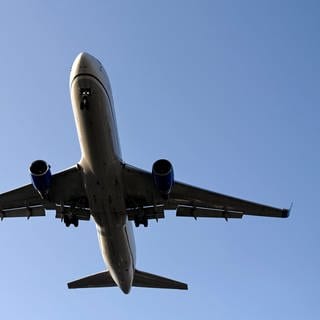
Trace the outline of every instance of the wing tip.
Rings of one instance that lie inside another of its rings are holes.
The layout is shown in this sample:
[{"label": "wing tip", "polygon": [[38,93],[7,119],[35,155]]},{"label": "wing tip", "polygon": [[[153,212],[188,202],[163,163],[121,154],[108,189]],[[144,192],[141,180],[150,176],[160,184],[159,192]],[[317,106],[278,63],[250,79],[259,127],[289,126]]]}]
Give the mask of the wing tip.
[{"label": "wing tip", "polygon": [[283,209],[282,212],[282,216],[280,217],[284,218],[288,218],[290,215],[290,210],[286,209]]},{"label": "wing tip", "polygon": [[283,209],[282,212],[282,218],[287,218],[289,217],[293,206],[293,202],[292,202],[289,209]]},{"label": "wing tip", "polygon": [[180,289],[181,290],[188,290],[188,284],[184,283],[183,284]]}]

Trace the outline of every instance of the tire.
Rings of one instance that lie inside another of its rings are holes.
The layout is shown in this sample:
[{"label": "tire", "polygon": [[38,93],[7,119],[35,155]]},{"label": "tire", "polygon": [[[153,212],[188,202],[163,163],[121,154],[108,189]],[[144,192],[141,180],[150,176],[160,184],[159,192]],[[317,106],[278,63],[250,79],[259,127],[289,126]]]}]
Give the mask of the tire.
[{"label": "tire", "polygon": [[66,226],[67,227],[69,227],[71,223],[70,219],[66,214],[63,219]]},{"label": "tire", "polygon": [[74,217],[74,219],[73,223],[75,227],[78,227],[79,225],[79,219],[76,217]]}]

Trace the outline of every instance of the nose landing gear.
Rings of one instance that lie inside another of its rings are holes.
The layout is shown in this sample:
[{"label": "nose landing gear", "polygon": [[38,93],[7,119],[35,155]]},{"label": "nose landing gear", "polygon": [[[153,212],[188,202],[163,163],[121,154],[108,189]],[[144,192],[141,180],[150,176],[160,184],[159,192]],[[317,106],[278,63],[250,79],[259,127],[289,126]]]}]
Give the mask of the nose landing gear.
[{"label": "nose landing gear", "polygon": [[87,109],[88,111],[89,107],[89,100],[88,98],[91,94],[91,89],[89,88],[81,88],[80,91],[81,100],[80,105],[80,109],[82,110]]},{"label": "nose landing gear", "polygon": [[89,109],[89,102],[87,97],[83,97],[80,104],[80,108],[81,110],[88,109]]}]

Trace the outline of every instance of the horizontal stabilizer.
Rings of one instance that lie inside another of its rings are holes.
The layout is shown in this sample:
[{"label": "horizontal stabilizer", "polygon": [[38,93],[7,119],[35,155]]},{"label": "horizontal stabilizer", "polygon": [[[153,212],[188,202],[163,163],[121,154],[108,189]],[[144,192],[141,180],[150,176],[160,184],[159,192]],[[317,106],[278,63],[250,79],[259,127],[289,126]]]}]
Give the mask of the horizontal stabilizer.
[{"label": "horizontal stabilizer", "polygon": [[133,283],[132,285],[135,287],[142,287],[155,288],[174,289],[188,290],[188,285],[184,283],[173,280],[167,278],[152,274],[140,271],[136,269],[135,272]]},{"label": "horizontal stabilizer", "polygon": [[[136,287],[157,288],[172,289],[176,289],[187,290],[188,288],[187,284],[156,275],[136,270],[135,269],[135,273],[133,281],[132,286]],[[84,288],[107,287],[113,287],[117,286],[117,285],[112,278],[108,270],[100,273],[95,274],[76,280],[67,284],[69,289]]]},{"label": "horizontal stabilizer", "polygon": [[76,280],[67,284],[69,289],[82,288],[106,287],[112,287],[117,286],[110,274],[109,271],[106,271],[95,274]]}]

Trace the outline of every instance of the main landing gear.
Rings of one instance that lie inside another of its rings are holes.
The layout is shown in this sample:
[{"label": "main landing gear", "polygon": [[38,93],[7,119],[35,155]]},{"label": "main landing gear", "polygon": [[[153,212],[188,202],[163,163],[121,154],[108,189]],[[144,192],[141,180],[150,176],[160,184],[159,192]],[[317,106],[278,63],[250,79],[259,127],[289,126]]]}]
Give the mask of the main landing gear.
[{"label": "main landing gear", "polygon": [[143,216],[141,217],[136,217],[134,220],[135,226],[138,227],[141,225],[139,224],[144,225],[144,227],[148,227],[148,221],[147,217]]},{"label": "main landing gear", "polygon": [[64,224],[65,222],[66,227],[68,227],[72,224],[76,227],[78,227],[79,223],[79,220],[77,216],[73,214],[71,215],[64,215],[63,220]]}]

